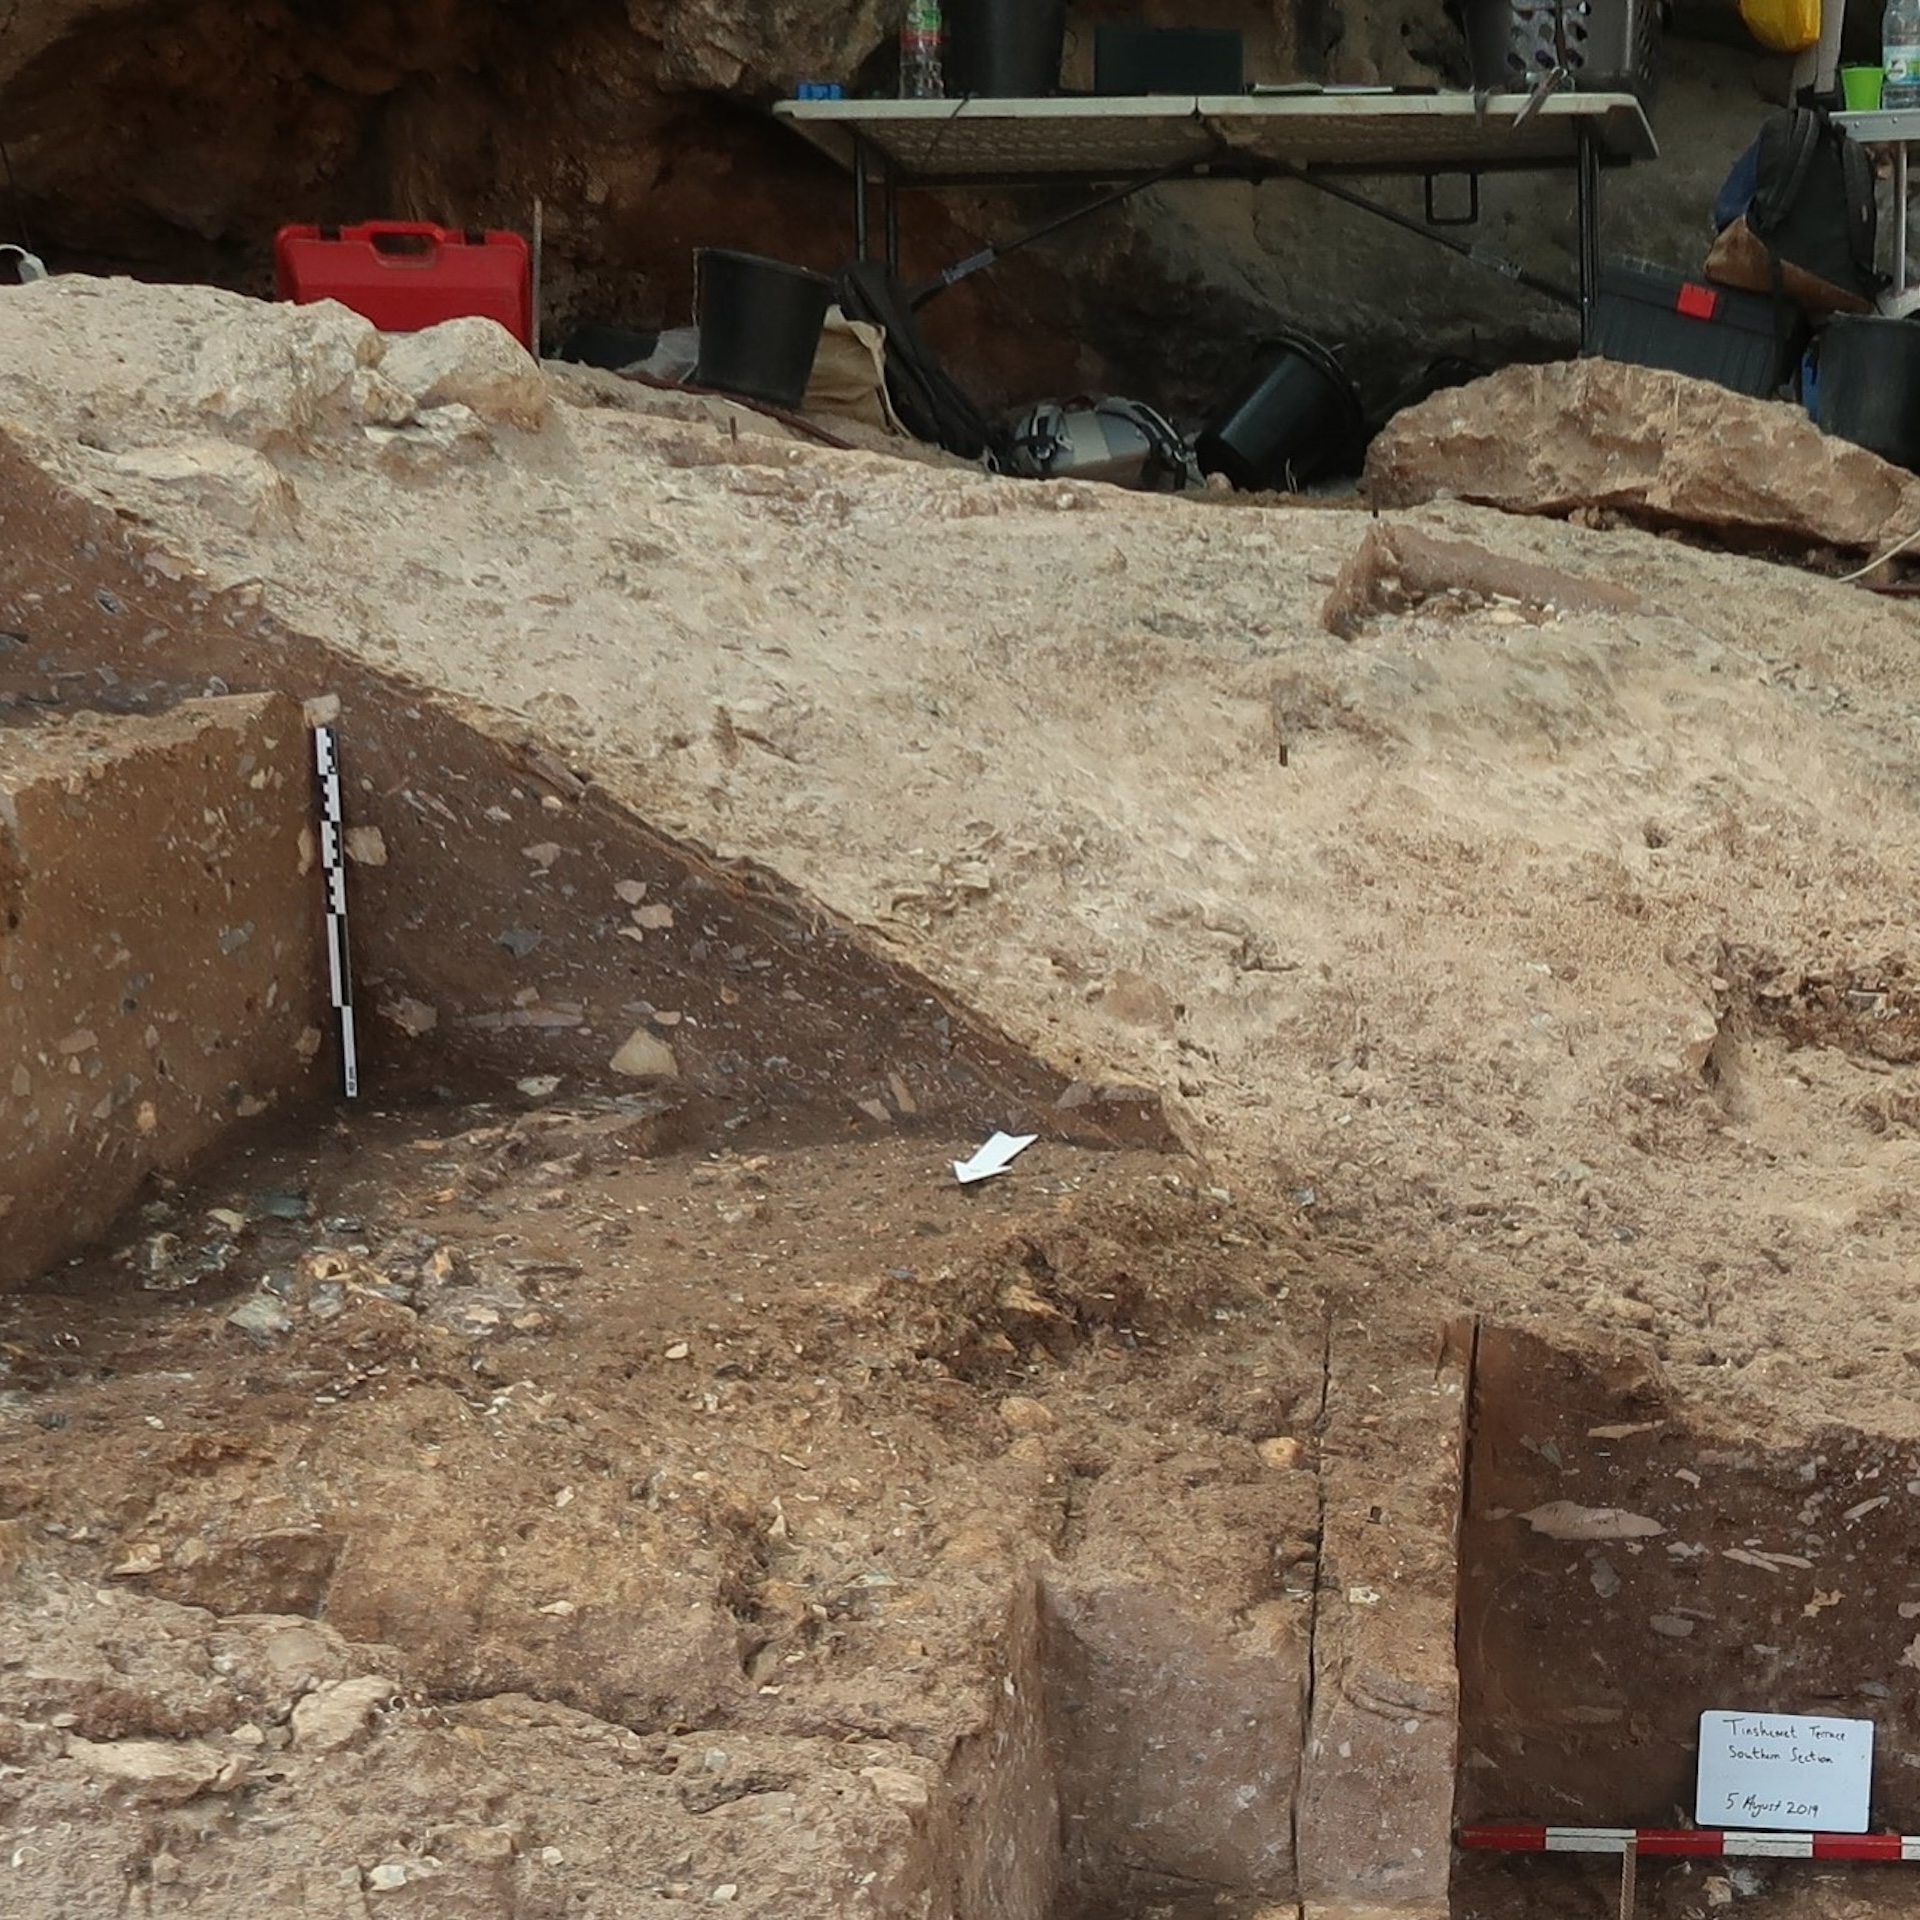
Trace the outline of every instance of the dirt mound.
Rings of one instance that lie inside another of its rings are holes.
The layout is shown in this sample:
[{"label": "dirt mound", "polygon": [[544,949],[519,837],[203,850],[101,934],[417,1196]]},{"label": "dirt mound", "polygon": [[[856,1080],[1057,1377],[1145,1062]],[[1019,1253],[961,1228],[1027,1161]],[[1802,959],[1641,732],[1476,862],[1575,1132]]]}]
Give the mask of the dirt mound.
[{"label": "dirt mound", "polygon": [[[1331,641],[1319,605],[1364,528],[1340,513],[1196,508],[1072,483],[1027,488],[798,444],[757,421],[655,418],[639,390],[560,380],[537,432],[387,389],[380,337],[337,310],[287,311],[193,289],[54,280],[0,305],[0,413],[52,471],[159,532],[217,583],[251,579],[294,627],[532,727],[654,821],[717,849],[772,864],[976,1003],[1068,1060],[1173,1087],[1235,1178],[1312,1188],[1322,1214],[1402,1237],[1470,1296],[1576,1313],[1593,1296],[1642,1298],[1665,1358],[1716,1391],[1741,1370],[1845,1369],[1903,1421],[1909,1330],[1896,1303],[1864,1343],[1831,1315],[1804,1322],[1805,1289],[1909,1256],[1903,1224],[1874,1203],[1894,1141],[1859,1117],[1880,1068],[1743,1021],[1722,954],[1753,949],[1817,972],[1858,939],[1897,956],[1886,904],[1905,898],[1912,801],[1904,770],[1907,615],[1844,588],[1648,539],[1429,509],[1415,523],[1642,596],[1650,611],[1616,616],[1440,597]],[[286,509],[243,536],[232,508],[151,476],[185,447],[247,454]],[[1797,1332],[1782,1336],[1784,1258]]]}]

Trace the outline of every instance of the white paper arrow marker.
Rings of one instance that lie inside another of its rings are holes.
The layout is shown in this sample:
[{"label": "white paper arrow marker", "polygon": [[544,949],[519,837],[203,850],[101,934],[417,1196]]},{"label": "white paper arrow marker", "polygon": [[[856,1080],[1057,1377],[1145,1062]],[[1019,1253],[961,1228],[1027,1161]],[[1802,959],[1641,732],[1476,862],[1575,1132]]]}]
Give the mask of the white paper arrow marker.
[{"label": "white paper arrow marker", "polygon": [[968,1160],[952,1162],[957,1181],[965,1184],[985,1179],[1006,1171],[1015,1157],[1036,1140],[1038,1135],[1017,1136],[996,1131]]}]

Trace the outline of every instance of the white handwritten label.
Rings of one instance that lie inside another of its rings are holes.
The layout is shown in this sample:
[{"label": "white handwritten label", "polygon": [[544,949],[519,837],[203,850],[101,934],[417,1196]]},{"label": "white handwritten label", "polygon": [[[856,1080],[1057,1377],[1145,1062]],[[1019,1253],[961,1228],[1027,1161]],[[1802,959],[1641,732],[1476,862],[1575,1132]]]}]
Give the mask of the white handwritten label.
[{"label": "white handwritten label", "polygon": [[1872,1721],[1711,1711],[1701,1714],[1696,1816],[1700,1827],[1855,1833],[1867,1830],[1875,1726]]}]

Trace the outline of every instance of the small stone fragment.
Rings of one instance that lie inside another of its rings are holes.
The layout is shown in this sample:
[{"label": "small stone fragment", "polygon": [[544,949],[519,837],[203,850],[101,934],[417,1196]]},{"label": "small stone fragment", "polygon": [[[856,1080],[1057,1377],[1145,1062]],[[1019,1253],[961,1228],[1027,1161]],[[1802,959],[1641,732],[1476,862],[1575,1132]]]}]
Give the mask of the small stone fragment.
[{"label": "small stone fragment", "polygon": [[1264,1464],[1278,1471],[1293,1471],[1304,1464],[1306,1450],[1299,1440],[1290,1436],[1276,1436],[1259,1441],[1257,1451]]},{"label": "small stone fragment", "polygon": [[1008,1431],[1017,1434],[1038,1434],[1054,1431],[1058,1424],[1056,1416],[1043,1402],[1027,1396],[1014,1395],[1003,1398],[998,1407],[999,1418]]},{"label": "small stone fragment", "polygon": [[675,1079],[679,1076],[678,1061],[671,1047],[644,1028],[635,1028],[608,1063],[613,1071],[629,1077],[642,1078]]},{"label": "small stone fragment", "polygon": [[665,1348],[664,1357],[671,1361],[678,1361],[688,1359],[690,1352],[689,1343],[685,1341],[678,1341]]},{"label": "small stone fragment", "polygon": [[498,934],[496,943],[505,948],[516,958],[524,958],[540,945],[541,936],[535,929],[509,928]]},{"label": "small stone fragment", "polygon": [[384,867],[388,861],[388,851],[382,829],[376,826],[361,826],[347,829],[344,837],[345,849],[349,861],[356,865],[371,867]]},{"label": "small stone fragment", "polygon": [[631,906],[637,906],[644,900],[648,890],[648,883],[629,879],[623,879],[615,884],[615,893],[622,903]]},{"label": "small stone fragment", "polygon": [[861,1777],[867,1781],[881,1800],[914,1818],[924,1815],[930,1804],[929,1790],[923,1780],[904,1769],[881,1765],[861,1768]]},{"label": "small stone fragment", "polygon": [[652,902],[635,908],[630,915],[636,925],[645,930],[668,930],[675,924],[673,910],[664,903]]},{"label": "small stone fragment", "polygon": [[437,1009],[410,996],[402,996],[397,999],[381,1003],[378,1010],[381,1016],[410,1037],[416,1038],[434,1030],[439,1022]]},{"label": "small stone fragment", "polygon": [[393,1891],[404,1888],[408,1882],[407,1870],[404,1864],[396,1862],[387,1862],[375,1866],[366,1873],[366,1885],[368,1890],[376,1892]]},{"label": "small stone fragment", "polygon": [[295,1323],[285,1307],[272,1293],[260,1293],[251,1297],[232,1310],[226,1317],[227,1323],[259,1340],[268,1340],[289,1332]]},{"label": "small stone fragment", "polygon": [[1691,1619],[1676,1615],[1661,1614],[1650,1617],[1649,1625],[1654,1632],[1670,1638],[1681,1638],[1690,1636],[1694,1631],[1696,1623]]},{"label": "small stone fragment", "polygon": [[394,1697],[396,1689],[392,1680],[367,1675],[322,1685],[295,1705],[290,1719],[295,1750],[312,1753],[334,1752],[355,1745],[366,1730],[374,1712]]},{"label": "small stone fragment", "polygon": [[1583,1311],[1598,1318],[1620,1321],[1650,1330],[1655,1324],[1656,1310],[1651,1304],[1620,1294],[1601,1291],[1590,1295],[1584,1303]]},{"label": "small stone fragment", "polygon": [[544,842],[522,848],[523,855],[543,871],[550,870],[564,850],[558,843]]},{"label": "small stone fragment", "polygon": [[1520,1515],[1535,1532],[1555,1540],[1615,1540],[1657,1536],[1666,1533],[1666,1527],[1653,1519],[1617,1508],[1588,1507],[1564,1500],[1548,1503]]},{"label": "small stone fragment", "polygon": [[78,1762],[90,1775],[138,1800],[173,1805],[193,1798],[211,1787],[228,1763],[228,1757],[199,1741],[140,1739],[94,1742],[70,1735],[65,1746],[68,1759]]},{"label": "small stone fragment", "polygon": [[520,1079],[515,1083],[518,1091],[530,1099],[541,1100],[551,1097],[560,1085],[560,1077],[553,1075],[537,1075]]},{"label": "small stone fragment", "polygon": [[453,1829],[447,1837],[451,1850],[468,1859],[491,1865],[503,1865],[511,1862],[516,1851],[516,1835],[512,1828],[504,1826],[474,1826]]}]

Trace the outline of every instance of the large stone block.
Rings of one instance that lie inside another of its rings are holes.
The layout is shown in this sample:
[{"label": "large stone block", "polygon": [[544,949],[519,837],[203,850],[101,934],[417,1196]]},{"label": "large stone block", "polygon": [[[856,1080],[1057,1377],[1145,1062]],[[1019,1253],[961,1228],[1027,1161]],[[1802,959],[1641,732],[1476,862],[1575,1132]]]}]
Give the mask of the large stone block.
[{"label": "large stone block", "polygon": [[0,733],[0,1220],[0,1285],[20,1281],[106,1227],[151,1170],[179,1169],[233,1123],[317,1088],[322,1037],[319,892],[301,841],[310,813],[307,734],[298,708],[281,696],[264,695],[192,701],[161,718],[84,718],[56,727]]},{"label": "large stone block", "polygon": [[1920,481],[1864,449],[1821,432],[1800,408],[1743,396],[1711,383],[1660,370],[1595,359],[1507,369],[1404,410],[1376,437],[1367,460],[1367,492],[1378,506],[1408,506],[1446,495],[1523,513],[1562,514],[1587,505],[1611,509],[1646,522],[1693,526],[1735,536],[1877,551],[1910,531],[1920,517]]}]

